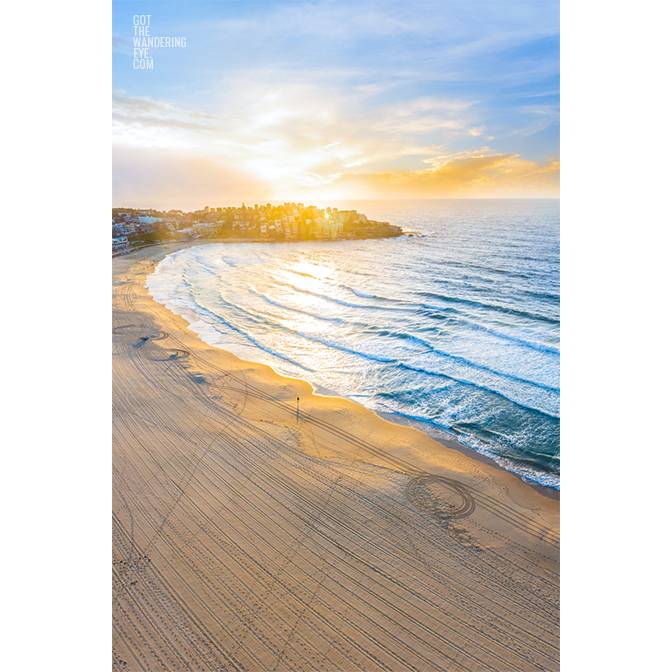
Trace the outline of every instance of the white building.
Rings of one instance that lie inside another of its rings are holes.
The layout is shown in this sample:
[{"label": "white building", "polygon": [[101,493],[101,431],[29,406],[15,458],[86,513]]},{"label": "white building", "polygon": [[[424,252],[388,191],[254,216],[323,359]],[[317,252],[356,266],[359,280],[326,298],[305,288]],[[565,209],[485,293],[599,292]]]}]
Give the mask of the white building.
[{"label": "white building", "polygon": [[128,247],[128,240],[125,236],[120,237],[112,238],[112,247],[113,251],[117,251]]}]

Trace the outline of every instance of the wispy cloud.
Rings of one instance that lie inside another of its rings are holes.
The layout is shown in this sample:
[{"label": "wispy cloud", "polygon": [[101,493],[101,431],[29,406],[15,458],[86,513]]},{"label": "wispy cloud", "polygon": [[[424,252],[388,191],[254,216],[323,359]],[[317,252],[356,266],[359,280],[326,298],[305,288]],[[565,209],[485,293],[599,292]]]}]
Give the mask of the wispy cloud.
[{"label": "wispy cloud", "polygon": [[[279,36],[301,39],[300,45],[319,43],[327,50],[331,41],[338,41],[339,45],[350,44],[365,40],[375,47],[377,41],[402,37],[406,39],[421,38],[425,43],[445,45],[438,53],[450,54],[453,58],[478,56],[484,53],[498,52],[529,41],[558,34],[557,4],[550,2],[534,4],[480,0],[475,8],[473,2],[447,2],[443,0],[423,0],[421,8],[404,0],[363,1],[359,0],[327,0],[312,2],[302,2],[260,7],[259,11],[247,13],[245,17],[224,18],[213,22],[209,20],[208,25],[216,34],[230,36],[243,35],[255,41],[266,41],[270,38],[277,42]],[[487,21],[479,20],[487,15]]]},{"label": "wispy cloud", "polygon": [[[275,195],[307,189],[317,195],[327,191],[340,197],[346,187],[363,198],[397,195],[438,197],[465,194],[538,193],[558,195],[557,164],[542,165],[522,159],[518,154],[493,152],[488,146],[456,153],[447,151],[452,138],[479,136],[483,129],[469,119],[472,103],[423,97],[412,100],[374,107],[362,106],[358,94],[326,89],[314,83],[272,84],[262,80],[228,85],[244,87],[235,109],[222,109],[220,116],[185,110],[145,97],[132,97],[119,90],[114,99],[116,144],[127,154],[135,147],[175,150],[164,159],[163,173],[186,151],[202,176],[209,165],[216,175],[227,174],[233,165],[249,191]],[[548,124],[554,110],[550,106],[530,106],[524,111]],[[430,132],[446,142],[425,145],[420,141]],[[170,176],[184,175],[175,165]]]},{"label": "wispy cloud", "polygon": [[367,92],[345,91],[321,80],[290,82],[279,74],[269,78],[262,72],[252,83],[247,79],[228,81],[226,89],[236,102],[231,106],[223,100],[218,115],[180,109],[166,102],[128,95],[122,91],[115,92],[113,103],[114,137],[117,144],[198,149],[205,154],[235,159],[258,171],[268,180],[273,175],[288,187],[292,180],[302,183],[315,181],[314,175],[334,175],[352,167],[387,162],[392,165],[409,161],[404,158],[437,150],[422,150],[424,136],[431,134],[439,143],[431,146],[440,149],[451,137],[480,135],[482,128],[474,123],[467,112],[471,106],[470,102],[443,100],[424,97],[399,103],[371,105]]},{"label": "wispy cloud", "polygon": [[113,143],[144,147],[184,147],[199,145],[195,132],[210,131],[214,129],[218,120],[215,116],[181,109],[164,101],[157,101],[148,97],[130,96],[124,90],[114,90],[113,94],[112,109],[113,131]]},{"label": "wispy cloud", "polygon": [[114,53],[115,52],[131,56],[133,53],[133,44],[131,38],[122,36],[117,34],[113,34],[112,45]]},{"label": "wispy cloud", "polygon": [[223,160],[202,155],[187,149],[159,148],[117,147],[114,151],[113,186],[115,202],[129,206],[140,204],[168,209],[196,210],[206,205],[217,205],[238,203],[242,200],[265,202],[274,195],[274,189],[257,176]]},{"label": "wispy cloud", "polygon": [[557,197],[559,193],[559,161],[539,163],[524,160],[519,155],[489,153],[486,148],[472,152],[464,152],[448,157],[438,157],[427,160],[433,167],[424,170],[412,171],[390,171],[374,173],[347,173],[315,189],[297,192],[298,196],[321,198],[433,198],[468,197]]},{"label": "wispy cloud", "polygon": [[[450,193],[518,189],[553,189],[554,172],[546,164],[528,160],[524,154],[534,147],[534,157],[557,155],[557,141],[545,130],[557,123],[557,3],[427,0],[418,5],[388,0],[290,1],[284,2],[192,3],[199,11],[185,9],[190,3],[164,3],[156,19],[163,34],[187,35],[188,48],[158,53],[155,71],[136,74],[129,63],[116,69],[113,118],[114,158],[138,153],[146,164],[149,150],[160,150],[172,176],[182,174],[174,162],[181,156],[201,174],[238,174],[249,191],[270,190],[282,197],[291,190],[351,187],[357,191],[381,193],[395,185],[409,193]],[[130,16],[122,16],[113,43],[117,59],[129,58]]]},{"label": "wispy cloud", "polygon": [[553,124],[559,124],[559,109],[557,105],[531,105],[518,108],[519,118],[524,121],[524,125],[514,130],[508,134],[508,138],[516,136],[523,137],[531,135],[547,128]]}]

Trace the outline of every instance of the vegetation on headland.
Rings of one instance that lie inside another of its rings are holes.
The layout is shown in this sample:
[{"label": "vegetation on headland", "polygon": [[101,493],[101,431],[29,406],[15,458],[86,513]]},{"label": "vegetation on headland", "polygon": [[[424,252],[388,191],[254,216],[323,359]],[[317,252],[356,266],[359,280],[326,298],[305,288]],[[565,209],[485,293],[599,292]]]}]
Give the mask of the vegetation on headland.
[{"label": "vegetation on headland", "polygon": [[204,208],[195,212],[143,210],[128,208],[114,208],[112,214],[113,252],[121,252],[144,244],[189,240],[197,238],[250,241],[279,241],[381,238],[402,236],[402,229],[389,223],[371,220],[354,210],[340,210],[333,208],[320,209],[314,206],[305,206],[301,203],[285,203],[281,205],[268,204],[255,206]]}]

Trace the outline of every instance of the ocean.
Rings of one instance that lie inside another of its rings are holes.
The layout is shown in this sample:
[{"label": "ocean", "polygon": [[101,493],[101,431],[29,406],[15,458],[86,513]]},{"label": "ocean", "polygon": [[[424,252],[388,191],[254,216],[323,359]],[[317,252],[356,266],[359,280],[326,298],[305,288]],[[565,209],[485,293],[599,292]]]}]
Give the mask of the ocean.
[{"label": "ocean", "polygon": [[559,200],[518,200],[334,201],[314,204],[356,210],[372,219],[391,222],[414,234],[392,239],[279,243],[231,243],[198,245],[167,256],[146,280],[152,297],[186,319],[201,339],[247,360],[268,364],[282,374],[309,380],[317,387],[348,398],[375,411],[405,418],[432,436],[454,438],[528,480],[560,489],[560,391]]}]

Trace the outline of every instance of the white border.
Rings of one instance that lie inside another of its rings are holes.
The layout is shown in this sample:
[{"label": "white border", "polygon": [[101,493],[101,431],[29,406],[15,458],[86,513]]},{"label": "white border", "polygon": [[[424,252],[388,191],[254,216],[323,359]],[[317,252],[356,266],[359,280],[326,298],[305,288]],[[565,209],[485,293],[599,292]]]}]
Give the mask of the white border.
[{"label": "white border", "polygon": [[[6,422],[3,440],[5,621],[3,667],[9,670],[109,670],[111,651],[110,394],[109,223],[111,196],[110,102],[111,92],[111,5],[81,2],[13,4],[5,10],[3,127],[5,131],[3,224],[8,268],[5,274],[4,382]],[[669,370],[667,329],[670,217],[663,200],[669,188],[667,19],[662,6],[562,1],[562,52],[562,404],[562,663],[564,670],[654,670],[668,658],[664,650],[669,567],[665,564],[670,452],[667,433]]]},{"label": "white border", "polygon": [[2,60],[3,64],[3,188],[2,215],[5,266],[4,281],[4,366],[3,527],[3,670],[89,671],[109,669],[111,660],[111,451],[111,344],[109,227],[111,196],[110,100],[111,96],[111,8],[107,4],[78,1],[65,3],[42,2],[14,3],[3,8]]}]

